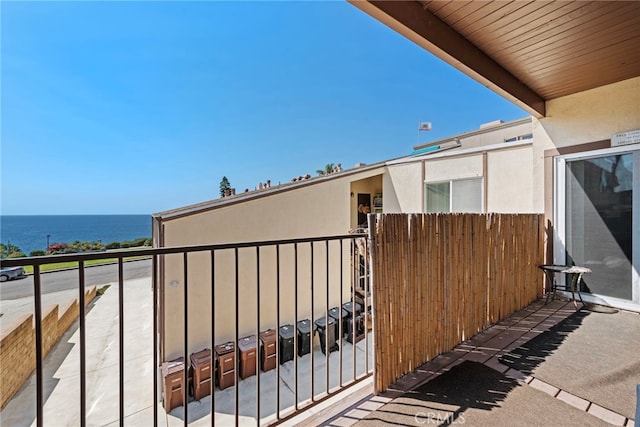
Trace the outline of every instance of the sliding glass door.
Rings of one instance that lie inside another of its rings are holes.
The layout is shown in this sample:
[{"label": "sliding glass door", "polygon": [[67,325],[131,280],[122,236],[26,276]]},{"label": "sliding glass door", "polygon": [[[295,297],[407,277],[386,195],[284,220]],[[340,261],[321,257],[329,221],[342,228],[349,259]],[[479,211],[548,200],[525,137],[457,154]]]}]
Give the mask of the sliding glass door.
[{"label": "sliding glass door", "polygon": [[594,301],[621,306],[628,304],[640,305],[638,271],[639,240],[637,235],[640,192],[639,180],[640,170],[640,150],[635,151],[612,149],[588,156],[568,156],[559,159],[556,165],[557,187],[556,213],[557,235],[555,255],[558,263],[588,267],[593,273],[585,276],[582,291],[592,295]]}]

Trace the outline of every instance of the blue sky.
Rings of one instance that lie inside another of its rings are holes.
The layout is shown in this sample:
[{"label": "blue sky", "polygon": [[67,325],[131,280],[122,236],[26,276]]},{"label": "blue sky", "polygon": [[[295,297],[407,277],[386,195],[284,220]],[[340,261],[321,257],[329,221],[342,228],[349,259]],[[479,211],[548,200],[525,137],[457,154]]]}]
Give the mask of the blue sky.
[{"label": "blue sky", "polygon": [[479,128],[480,123],[526,117],[526,113],[346,2],[1,2],[1,214],[148,214],[217,198],[221,178],[226,175],[237,190],[254,189],[260,181],[287,182],[300,175],[311,174],[328,163],[340,163],[348,169],[358,162],[372,163],[409,154],[417,139],[417,122],[432,121],[433,131],[421,134],[421,142]]}]

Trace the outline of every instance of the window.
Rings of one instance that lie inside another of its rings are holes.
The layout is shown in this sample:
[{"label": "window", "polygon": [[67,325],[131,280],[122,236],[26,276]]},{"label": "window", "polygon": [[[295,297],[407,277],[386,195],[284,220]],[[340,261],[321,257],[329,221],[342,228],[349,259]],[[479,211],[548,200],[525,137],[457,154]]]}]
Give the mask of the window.
[{"label": "window", "polygon": [[531,139],[533,138],[532,132],[528,134],[520,135],[515,137],[507,138],[503,141],[506,143],[519,141]]},{"label": "window", "polygon": [[426,207],[425,211],[428,213],[445,212],[450,212],[450,181],[445,182],[426,184]]},{"label": "window", "polygon": [[468,179],[429,183],[425,183],[425,212],[429,213],[446,212],[483,213],[482,178],[474,178]]}]

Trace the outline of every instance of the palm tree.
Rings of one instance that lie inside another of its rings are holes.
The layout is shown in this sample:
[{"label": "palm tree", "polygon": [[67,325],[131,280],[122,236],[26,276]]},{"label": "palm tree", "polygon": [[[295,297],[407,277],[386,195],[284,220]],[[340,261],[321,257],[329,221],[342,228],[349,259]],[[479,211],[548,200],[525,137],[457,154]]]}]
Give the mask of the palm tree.
[{"label": "palm tree", "polygon": [[335,167],[336,166],[332,163],[330,163],[326,165],[324,169],[320,169],[316,170],[316,173],[321,176],[330,174],[331,173],[332,173]]}]

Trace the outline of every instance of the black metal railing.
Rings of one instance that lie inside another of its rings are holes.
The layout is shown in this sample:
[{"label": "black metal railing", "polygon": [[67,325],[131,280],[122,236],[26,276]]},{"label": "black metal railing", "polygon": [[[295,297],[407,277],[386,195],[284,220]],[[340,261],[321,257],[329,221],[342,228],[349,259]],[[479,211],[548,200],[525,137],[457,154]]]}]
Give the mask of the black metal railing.
[{"label": "black metal railing", "polygon": [[[153,382],[153,426],[158,425],[158,415],[163,413],[159,405],[159,369],[165,358],[162,341],[164,308],[161,295],[165,290],[165,280],[171,267],[166,261],[167,255],[182,255],[183,305],[183,336],[182,357],[184,361],[182,396],[183,409],[174,416],[182,417],[185,427],[189,422],[189,389],[188,364],[191,351],[189,334],[190,316],[190,289],[203,284],[191,280],[191,271],[203,269],[201,258],[196,261],[188,259],[191,253],[208,253],[211,292],[210,307],[211,322],[210,327],[211,363],[214,364],[214,347],[217,343],[215,314],[217,282],[216,272],[230,265],[216,265],[216,254],[223,252],[233,253],[235,312],[233,335],[235,346],[233,402],[233,418],[237,426],[241,421],[241,394],[248,390],[239,377],[239,338],[246,330],[240,331],[241,318],[250,315],[240,306],[240,274],[252,267],[256,294],[255,325],[254,332],[257,340],[256,353],[260,351],[259,335],[264,326],[261,320],[261,303],[272,301],[260,270],[271,259],[265,253],[275,253],[275,290],[276,320],[273,326],[278,333],[283,323],[294,322],[293,382],[292,386],[293,402],[287,408],[282,395],[280,383],[290,370],[282,368],[280,350],[276,354],[275,383],[275,407],[263,409],[261,381],[266,374],[273,381],[273,373],[261,372],[259,354],[255,361],[255,406],[253,413],[257,425],[278,423],[291,418],[370,376],[373,369],[370,362],[372,339],[368,331],[370,299],[368,292],[368,236],[363,234],[349,234],[338,236],[226,244],[172,247],[46,256],[1,260],[2,266],[33,266],[34,300],[36,410],[36,426],[44,425],[42,298],[41,266],[56,262],[78,262],[79,316],[79,359],[80,397],[79,401],[80,425],[87,425],[87,372],[85,290],[85,271],[89,260],[116,259],[118,295],[119,367],[119,423],[123,426],[125,417],[125,325],[127,321],[124,310],[125,292],[124,261],[133,257],[150,257],[153,295]],[[313,356],[318,349],[315,343],[315,330],[311,328],[311,339],[308,362],[298,355],[299,342],[298,320],[308,314],[312,326],[318,314],[324,317],[325,327],[322,344],[317,339],[317,344],[324,349],[324,388],[316,387],[315,369],[323,360]],[[283,319],[281,315],[281,281],[283,272],[293,271],[293,318]],[[214,370],[212,365],[209,415],[213,426],[216,422],[216,409],[229,408],[228,395],[215,388]],[[339,295],[337,337],[330,337],[329,316],[331,296]],[[351,352],[350,375],[346,375],[344,359],[348,348],[344,345],[345,325],[350,332]],[[240,252],[253,251],[254,264],[244,265]],[[342,312],[345,303],[351,305],[350,324],[344,322]],[[309,300],[301,303],[298,297],[303,288],[311,294]],[[324,296],[321,312],[316,314],[317,294]],[[357,316],[356,308],[358,301],[363,307],[362,317]],[[300,388],[301,383],[308,381],[310,385],[308,393]],[[329,348],[335,338],[338,349]],[[283,250],[293,256],[282,257]],[[350,265],[345,268],[345,259],[350,259]],[[332,387],[332,376],[338,376]],[[325,262],[325,266],[318,266],[317,262]],[[329,280],[338,275],[340,280]],[[269,284],[268,290],[273,290],[273,284]],[[336,268],[340,273],[332,275]]]}]

